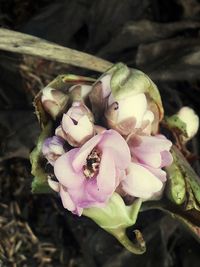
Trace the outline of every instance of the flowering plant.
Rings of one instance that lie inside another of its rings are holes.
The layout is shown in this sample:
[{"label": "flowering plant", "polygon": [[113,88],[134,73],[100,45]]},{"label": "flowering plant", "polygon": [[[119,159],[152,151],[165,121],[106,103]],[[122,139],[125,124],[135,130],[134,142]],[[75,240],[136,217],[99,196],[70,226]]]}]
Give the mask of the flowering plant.
[{"label": "flowering plant", "polygon": [[[182,113],[163,119],[164,113],[159,91],[149,77],[139,70],[129,68],[120,62],[111,68],[96,80],[89,78],[71,75],[63,75],[59,76],[39,93],[35,99],[35,107],[42,131],[36,147],[31,154],[32,173],[35,177],[32,184],[32,192],[41,193],[55,191],[60,197],[64,208],[79,216],[84,215],[90,217],[101,227],[113,235],[130,251],[137,254],[142,254],[145,250],[145,243],[140,232],[136,230],[136,243],[131,243],[126,234],[126,228],[135,224],[139,211],[151,208],[159,208],[171,214],[184,223],[197,235],[197,229],[194,221],[189,219],[192,211],[200,223],[200,181],[181,152],[187,154],[185,145],[187,140],[194,134],[198,127],[193,125],[193,130],[189,130],[187,121],[183,119]],[[161,121],[163,126],[174,134],[175,139],[174,144],[164,135],[160,131]],[[197,122],[199,117],[195,117]]]}]

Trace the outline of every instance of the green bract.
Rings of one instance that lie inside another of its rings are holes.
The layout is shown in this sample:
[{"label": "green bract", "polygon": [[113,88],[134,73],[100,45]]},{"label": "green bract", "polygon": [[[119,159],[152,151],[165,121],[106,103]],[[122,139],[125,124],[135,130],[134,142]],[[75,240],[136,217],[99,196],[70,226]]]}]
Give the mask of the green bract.
[{"label": "green bract", "polygon": [[137,229],[135,233],[136,234],[137,244],[133,244],[128,238],[126,234],[126,228],[131,226],[135,224],[142,202],[140,199],[136,199],[132,205],[126,206],[122,198],[115,192],[110,199],[107,205],[103,208],[99,208],[95,207],[86,209],[85,208],[83,214],[93,220],[102,228],[113,235],[119,242],[131,252],[136,254],[140,254],[144,253],[146,249],[144,241],[140,233]]}]

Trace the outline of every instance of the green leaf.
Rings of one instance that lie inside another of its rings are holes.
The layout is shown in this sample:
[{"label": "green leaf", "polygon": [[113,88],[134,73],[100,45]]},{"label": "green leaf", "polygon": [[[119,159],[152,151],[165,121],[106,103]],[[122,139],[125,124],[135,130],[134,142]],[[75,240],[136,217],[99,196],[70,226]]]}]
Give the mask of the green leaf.
[{"label": "green leaf", "polygon": [[32,183],[32,192],[35,193],[47,193],[52,192],[52,191],[49,186],[47,180],[48,179],[47,175],[44,170],[44,165],[43,167],[42,162],[44,159],[42,153],[42,146],[45,139],[49,136],[50,136],[52,129],[52,124],[50,121],[44,128],[39,136],[37,144],[33,151],[31,152],[30,157],[32,168],[31,172],[34,177],[34,179]]},{"label": "green leaf", "polygon": [[173,145],[172,151],[172,155],[174,159],[174,163],[180,171],[185,181],[187,194],[186,205],[186,209],[195,209],[199,210],[200,208],[200,179],[188,162],[179,150],[174,146]]},{"label": "green leaf", "polygon": [[137,229],[135,232],[137,244],[132,243],[128,238],[126,234],[126,228],[131,226],[135,224],[142,202],[141,199],[136,199],[132,205],[126,206],[121,196],[116,193],[114,193],[110,199],[107,205],[103,208],[91,207],[93,208],[84,209],[83,214],[88,217],[95,221],[99,226],[111,234],[126,248],[131,252],[135,254],[141,254],[145,252],[145,243],[140,232]]},{"label": "green leaf", "polygon": [[186,228],[190,230],[197,240],[198,239],[200,242],[200,179],[180,151],[173,145],[171,151],[173,158],[173,162],[171,166],[166,168],[168,176],[166,191],[167,196],[170,201],[166,199],[162,199],[162,201],[155,203],[150,202],[143,205],[143,209],[147,209],[152,208],[160,209],[172,215],[176,219],[180,221]]},{"label": "green leaf", "polygon": [[172,153],[173,157],[173,162],[170,166],[165,168],[168,177],[166,189],[166,193],[168,198],[173,202],[178,205],[180,205],[184,203],[186,199],[186,184],[183,175],[174,155]]}]

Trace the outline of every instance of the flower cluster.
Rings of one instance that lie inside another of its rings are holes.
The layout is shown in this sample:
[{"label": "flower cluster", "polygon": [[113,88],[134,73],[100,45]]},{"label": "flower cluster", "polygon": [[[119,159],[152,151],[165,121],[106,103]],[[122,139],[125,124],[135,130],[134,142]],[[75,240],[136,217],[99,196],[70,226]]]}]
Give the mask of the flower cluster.
[{"label": "flower cluster", "polygon": [[[64,93],[59,93],[54,89],[44,90],[41,100],[47,112],[55,117],[58,123],[53,136],[48,138],[44,141],[42,151],[44,156],[53,167],[55,177],[48,180],[50,186],[54,191],[59,192],[64,207],[70,211],[80,216],[84,208],[97,207],[104,207],[115,191],[123,197],[141,198],[144,200],[160,198],[167,178],[164,168],[172,163],[172,157],[170,151],[172,144],[165,136],[158,133],[158,125],[162,115],[162,109],[152,91],[145,90],[151,86],[151,81],[143,75],[141,80],[141,71],[131,73],[127,67],[107,72],[91,86],[81,84],[71,87],[68,91],[69,96],[65,97]],[[54,98],[52,91],[56,97]],[[65,100],[70,98],[70,101]]]}]

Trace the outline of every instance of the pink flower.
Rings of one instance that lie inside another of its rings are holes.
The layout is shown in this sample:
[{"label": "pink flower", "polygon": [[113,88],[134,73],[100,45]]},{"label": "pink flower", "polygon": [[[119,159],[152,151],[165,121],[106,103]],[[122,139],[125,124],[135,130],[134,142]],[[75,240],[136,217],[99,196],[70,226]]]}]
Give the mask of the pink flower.
[{"label": "pink flower", "polygon": [[139,197],[144,199],[148,199],[153,197],[161,191],[162,191],[164,183],[166,180],[166,172],[162,168],[170,165],[173,159],[171,154],[169,151],[172,145],[172,143],[162,135],[158,135],[156,136],[135,136],[128,141],[132,157],[132,162],[129,167],[127,171],[127,177],[122,182],[122,187],[125,192],[132,196]]},{"label": "pink flower", "polygon": [[55,188],[59,190],[63,205],[67,209],[79,215],[81,215],[84,208],[92,207],[95,206],[100,207],[104,206],[119,184],[125,177],[125,169],[129,166],[131,159],[129,147],[123,138],[115,130],[107,130],[93,137],[81,147],[73,149],[63,155],[55,162],[54,171],[59,183],[59,187]]},{"label": "pink flower", "polygon": [[58,135],[64,138],[71,146],[75,146],[76,147],[80,146],[90,139],[90,138],[94,136],[93,116],[89,109],[81,102],[74,102],[72,106],[68,111],[67,113],[63,115],[61,127],[59,127],[56,131],[56,135]]}]

